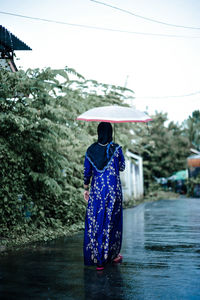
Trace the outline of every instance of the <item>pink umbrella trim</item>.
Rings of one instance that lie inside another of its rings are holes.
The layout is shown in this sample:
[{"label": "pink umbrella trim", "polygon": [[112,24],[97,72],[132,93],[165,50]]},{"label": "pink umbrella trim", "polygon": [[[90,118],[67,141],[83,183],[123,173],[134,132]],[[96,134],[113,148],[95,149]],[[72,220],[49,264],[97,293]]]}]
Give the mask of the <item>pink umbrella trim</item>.
[{"label": "pink umbrella trim", "polygon": [[91,119],[81,118],[77,118],[77,120],[90,121],[105,122],[115,123],[119,123],[134,122],[143,122],[143,123],[147,122],[152,121],[151,117],[150,119],[142,120],[130,120],[116,121],[112,120],[98,119]]}]

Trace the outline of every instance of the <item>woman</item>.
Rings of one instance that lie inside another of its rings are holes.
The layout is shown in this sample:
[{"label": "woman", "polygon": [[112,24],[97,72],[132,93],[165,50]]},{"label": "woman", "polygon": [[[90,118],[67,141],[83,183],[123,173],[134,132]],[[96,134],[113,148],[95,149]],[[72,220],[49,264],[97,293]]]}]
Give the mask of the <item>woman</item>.
[{"label": "woman", "polygon": [[[97,270],[103,270],[105,263],[114,261],[115,262],[119,262],[122,258],[120,253],[122,238],[122,192],[119,171],[123,171],[125,168],[125,162],[122,150],[120,146],[112,142],[112,127],[110,123],[102,122],[98,126],[98,142],[96,142],[89,147],[86,152],[84,166],[84,189],[85,187],[84,197],[88,204],[86,212],[84,242],[84,261],[85,265],[97,265]],[[89,187],[91,176],[92,178],[90,190]]]}]

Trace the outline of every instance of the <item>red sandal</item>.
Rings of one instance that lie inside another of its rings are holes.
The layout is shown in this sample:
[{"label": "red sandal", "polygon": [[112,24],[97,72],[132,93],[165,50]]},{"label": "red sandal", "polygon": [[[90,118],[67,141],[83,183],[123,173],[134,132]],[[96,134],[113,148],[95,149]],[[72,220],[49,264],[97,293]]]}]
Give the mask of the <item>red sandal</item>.
[{"label": "red sandal", "polygon": [[104,266],[97,266],[96,269],[97,271],[101,271],[104,270]]},{"label": "red sandal", "polygon": [[113,259],[114,264],[115,263],[118,263],[122,261],[123,257],[120,253],[115,259]]}]

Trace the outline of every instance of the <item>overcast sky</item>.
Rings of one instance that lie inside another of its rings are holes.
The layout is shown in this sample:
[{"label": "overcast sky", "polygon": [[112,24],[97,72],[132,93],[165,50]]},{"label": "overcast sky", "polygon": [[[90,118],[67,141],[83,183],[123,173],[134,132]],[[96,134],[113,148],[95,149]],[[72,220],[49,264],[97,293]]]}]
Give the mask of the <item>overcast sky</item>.
[{"label": "overcast sky", "polygon": [[[49,19],[69,23],[114,29],[123,31],[136,32],[135,34],[93,29],[76,26],[65,25],[22,18],[15,16],[0,14],[1,24],[32,48],[32,51],[15,51],[20,60],[16,62],[17,66],[22,66],[23,69],[40,67],[64,68],[66,65],[75,69],[88,79],[94,79],[104,83],[126,86],[134,91],[136,97],[133,102],[137,109],[146,110],[150,113],[157,111],[167,112],[169,119],[180,123],[185,119],[196,109],[200,109],[200,0],[103,0],[102,2],[128,11],[141,16],[162,22],[189,27],[195,27],[199,29],[188,29],[180,27],[169,26],[149,21],[115,9],[89,0],[0,0],[0,11],[40,18]],[[151,33],[165,35],[175,35],[176,37],[146,35],[137,33]],[[184,97],[168,97],[168,96],[182,96]],[[196,95],[185,96],[192,93]]]}]

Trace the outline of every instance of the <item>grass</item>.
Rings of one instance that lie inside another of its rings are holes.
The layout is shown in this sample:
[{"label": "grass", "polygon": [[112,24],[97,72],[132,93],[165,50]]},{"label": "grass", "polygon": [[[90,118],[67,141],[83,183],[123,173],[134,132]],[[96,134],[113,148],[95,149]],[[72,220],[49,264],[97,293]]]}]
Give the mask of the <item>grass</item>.
[{"label": "grass", "polygon": [[150,202],[157,201],[163,199],[171,200],[173,199],[177,199],[179,196],[179,194],[173,192],[160,190],[156,190],[158,191],[153,191],[149,193],[145,196],[143,198],[137,199],[128,199],[128,200],[123,202],[123,208],[131,208],[136,206],[142,203],[146,202]]},{"label": "grass", "polygon": [[37,243],[40,242],[46,242],[60,237],[69,236],[80,231],[84,229],[84,222],[79,222],[81,223],[74,224],[70,226],[63,226],[58,228],[52,229],[54,228],[44,228],[32,230],[29,228],[23,230],[19,233],[13,232],[10,233],[8,238],[1,238],[0,236],[0,255],[9,253],[11,251],[16,251],[26,247],[31,248],[37,247]]}]

